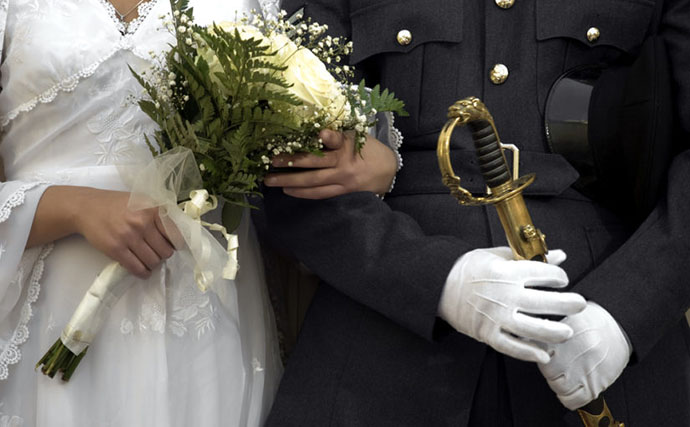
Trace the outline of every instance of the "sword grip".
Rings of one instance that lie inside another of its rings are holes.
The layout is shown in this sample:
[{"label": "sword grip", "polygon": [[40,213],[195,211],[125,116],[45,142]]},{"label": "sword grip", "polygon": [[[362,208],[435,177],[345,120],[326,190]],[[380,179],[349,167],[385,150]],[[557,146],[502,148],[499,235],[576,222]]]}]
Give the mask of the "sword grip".
[{"label": "sword grip", "polygon": [[512,179],[510,172],[496,133],[490,122],[486,120],[469,121],[467,124],[471,131],[478,159],[480,170],[489,188],[494,188],[511,181]]}]

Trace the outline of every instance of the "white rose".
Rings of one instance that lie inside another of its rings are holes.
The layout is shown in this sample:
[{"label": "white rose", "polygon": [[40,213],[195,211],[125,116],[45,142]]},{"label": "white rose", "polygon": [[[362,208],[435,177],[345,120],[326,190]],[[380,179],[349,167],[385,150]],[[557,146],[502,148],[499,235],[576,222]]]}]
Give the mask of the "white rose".
[{"label": "white rose", "polygon": [[278,58],[283,60],[282,64],[287,67],[283,74],[285,79],[291,86],[288,91],[302,101],[308,108],[299,108],[295,111],[304,118],[312,117],[315,111],[324,111],[331,115],[335,127],[339,126],[349,113],[347,98],[343,93],[341,85],[331,74],[321,60],[308,49],[295,46],[293,42],[284,43],[282,48],[276,45],[274,40],[274,45],[278,50]]},{"label": "white rose", "polygon": [[270,39],[272,48],[276,53],[275,60],[274,58],[276,64],[285,65],[292,55],[299,49],[297,45],[288,37],[283,34],[279,33],[274,33]]}]

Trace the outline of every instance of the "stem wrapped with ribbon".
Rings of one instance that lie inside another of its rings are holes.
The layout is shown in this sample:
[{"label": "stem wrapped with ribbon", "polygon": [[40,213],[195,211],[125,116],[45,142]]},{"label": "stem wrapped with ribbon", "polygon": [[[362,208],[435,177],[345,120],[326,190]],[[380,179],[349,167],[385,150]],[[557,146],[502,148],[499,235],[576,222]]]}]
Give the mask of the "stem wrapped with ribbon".
[{"label": "stem wrapped with ribbon", "polygon": [[[218,199],[202,188],[202,182],[197,164],[191,151],[183,148],[176,148],[156,157],[144,168],[132,166],[119,167],[124,181],[132,183],[128,208],[138,210],[158,207],[160,216],[168,236],[177,250],[176,256],[186,259],[186,263],[194,266],[194,279],[199,290],[203,292],[210,290],[216,293],[223,304],[229,306],[236,304],[235,289],[225,280],[234,280],[239,267],[237,256],[239,240],[237,235],[228,233],[223,225],[202,221],[202,216],[218,208]],[[118,262],[112,262],[103,269],[90,287],[56,342],[35,366],[51,378],[61,371],[63,381],[68,381],[114,306],[134,282],[125,279],[129,274]],[[209,231],[220,231],[227,243],[225,249]],[[180,199],[188,196],[189,200],[178,203]]]}]

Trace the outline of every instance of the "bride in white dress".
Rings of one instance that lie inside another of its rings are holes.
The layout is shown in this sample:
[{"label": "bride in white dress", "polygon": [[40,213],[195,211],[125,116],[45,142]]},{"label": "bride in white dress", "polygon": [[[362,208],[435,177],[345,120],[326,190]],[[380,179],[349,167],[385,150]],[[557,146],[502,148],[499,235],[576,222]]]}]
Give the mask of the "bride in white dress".
[{"label": "bride in white dress", "polygon": [[[57,337],[97,273],[111,260],[97,249],[99,241],[88,240],[57,222],[45,238],[32,239],[32,220],[48,186],[67,185],[126,191],[118,176],[116,164],[128,163],[131,141],[143,144],[143,135],[153,132],[152,123],[128,97],[141,93],[127,66],[144,71],[151,53],[163,50],[172,41],[158,17],[170,12],[169,0],[152,0],[139,6],[137,19],[127,24],[119,20],[113,6],[105,0],[3,0],[0,4],[0,28],[5,27],[0,100],[0,123],[3,133],[0,152],[5,163],[7,181],[0,184],[0,426],[259,426],[270,406],[282,369],[256,241],[246,220],[240,228],[240,273],[231,286],[231,301],[223,305],[213,293],[200,293],[190,275],[181,274],[175,254],[165,264],[154,258],[145,279],[138,279],[116,306],[69,383],[34,372],[34,365]],[[200,0],[192,2],[201,23],[232,19],[240,12],[260,6],[252,0]],[[89,211],[80,198],[58,202],[78,206],[81,210],[107,215],[113,193],[100,193],[88,203],[102,204]],[[266,5],[275,11],[276,1]]]},{"label": "bride in white dress", "polygon": [[[113,0],[126,16],[128,3],[136,19],[124,24],[114,6],[106,0],[0,0],[0,46],[2,50],[0,106],[0,158],[4,162],[6,181],[0,183],[0,427],[112,426],[117,427],[258,426],[268,413],[282,371],[273,319],[267,298],[261,259],[248,214],[238,229],[240,270],[222,303],[213,292],[200,293],[188,264],[169,246],[157,224],[157,213],[150,210],[134,213],[127,211],[128,188],[119,177],[118,164],[141,163],[140,150],[132,150],[132,143],[144,147],[143,135],[152,135],[155,126],[132,101],[141,91],[127,66],[140,72],[148,68],[151,54],[162,51],[173,41],[159,17],[170,13],[169,0],[130,1]],[[49,378],[33,370],[36,363],[57,338],[95,276],[114,258],[131,272],[133,285],[115,306],[69,383]],[[338,193],[361,190],[385,193],[396,170],[395,154],[380,144],[366,143],[364,156],[332,156],[295,160],[295,167],[330,168]],[[192,0],[198,24],[232,19],[252,7],[276,15],[278,0],[201,0]],[[303,182],[310,172],[291,175],[286,182],[298,180],[302,197],[320,198],[320,182],[312,180],[315,194]],[[339,168],[351,161],[350,167],[349,174],[340,174]],[[359,184],[346,181],[356,170]],[[393,127],[383,132],[395,136]]]}]

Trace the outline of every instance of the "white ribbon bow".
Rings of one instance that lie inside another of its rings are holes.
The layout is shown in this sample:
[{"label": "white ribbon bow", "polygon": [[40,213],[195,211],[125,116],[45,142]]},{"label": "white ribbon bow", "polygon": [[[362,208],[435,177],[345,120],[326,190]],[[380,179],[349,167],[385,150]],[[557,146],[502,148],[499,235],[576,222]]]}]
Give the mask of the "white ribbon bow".
[{"label": "white ribbon bow", "polygon": [[[208,190],[202,189],[190,191],[190,200],[179,204],[179,205],[185,215],[212,231],[219,231],[227,241],[227,246],[226,250],[228,259],[222,273],[223,278],[231,280],[235,279],[239,267],[237,256],[237,250],[239,246],[238,236],[235,234],[229,234],[224,226],[219,224],[206,222],[201,220],[201,216],[217,208],[218,204],[217,196],[209,195]],[[211,246],[200,241],[200,250],[195,268],[195,279],[200,290],[206,291],[209,284],[213,282],[215,278],[213,272],[209,269],[203,269],[202,266],[207,265],[210,260]],[[192,237],[193,242],[200,240]]]}]

